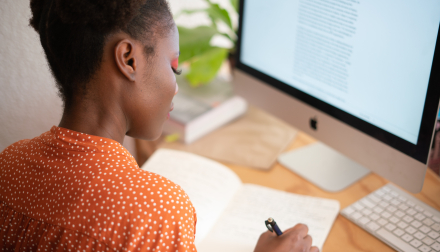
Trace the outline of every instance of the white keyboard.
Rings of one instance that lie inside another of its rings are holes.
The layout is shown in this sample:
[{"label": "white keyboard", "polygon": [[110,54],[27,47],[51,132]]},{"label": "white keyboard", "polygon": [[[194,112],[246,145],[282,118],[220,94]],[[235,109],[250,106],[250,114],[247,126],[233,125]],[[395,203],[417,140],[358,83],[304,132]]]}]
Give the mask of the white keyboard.
[{"label": "white keyboard", "polygon": [[393,248],[398,251],[409,252],[435,252],[440,251],[440,212],[407,193],[390,184],[388,184],[383,187],[373,192],[349,206],[341,210],[341,214]]}]

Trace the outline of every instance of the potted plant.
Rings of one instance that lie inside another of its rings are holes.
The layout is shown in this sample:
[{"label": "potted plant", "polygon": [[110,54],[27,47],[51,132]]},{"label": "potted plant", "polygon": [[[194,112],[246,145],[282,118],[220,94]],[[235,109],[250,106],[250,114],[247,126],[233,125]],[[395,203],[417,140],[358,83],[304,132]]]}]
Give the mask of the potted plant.
[{"label": "potted plant", "polygon": [[[235,52],[236,32],[231,20],[229,12],[218,4],[214,3],[210,0],[205,0],[209,7],[203,9],[189,10],[184,10],[177,15],[183,14],[206,13],[211,21],[211,25],[205,25],[192,28],[178,27],[180,39],[180,49],[181,53],[178,61],[185,66],[183,74],[188,82],[193,87],[205,84],[211,82],[217,75],[223,63],[227,59]],[[232,48],[226,48],[212,45],[211,41],[214,36],[221,36],[232,42]],[[238,4],[238,0],[230,0],[234,10],[237,14]],[[220,25],[223,29],[219,29]]]}]

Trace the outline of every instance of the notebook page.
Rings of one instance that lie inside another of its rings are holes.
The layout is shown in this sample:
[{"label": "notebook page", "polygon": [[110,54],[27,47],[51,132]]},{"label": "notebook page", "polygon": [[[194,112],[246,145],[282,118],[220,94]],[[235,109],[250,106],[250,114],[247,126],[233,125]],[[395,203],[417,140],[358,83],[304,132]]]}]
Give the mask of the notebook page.
[{"label": "notebook page", "polygon": [[321,250],[336,217],[339,211],[339,201],[294,194],[265,187],[249,184],[245,184],[236,195],[208,235],[198,247],[199,252],[218,252],[222,251],[235,252],[252,252],[260,235],[267,230],[264,222],[269,216],[275,219],[281,230],[285,230],[299,223],[307,224],[309,228],[309,233],[313,239],[313,245],[318,246]]},{"label": "notebook page", "polygon": [[203,239],[215,223],[229,203],[242,184],[238,176],[228,168],[219,163],[206,158],[185,152],[166,149],[158,149],[141,168],[161,175],[181,186],[189,196],[196,210],[197,215],[196,236],[195,241],[196,245]]}]

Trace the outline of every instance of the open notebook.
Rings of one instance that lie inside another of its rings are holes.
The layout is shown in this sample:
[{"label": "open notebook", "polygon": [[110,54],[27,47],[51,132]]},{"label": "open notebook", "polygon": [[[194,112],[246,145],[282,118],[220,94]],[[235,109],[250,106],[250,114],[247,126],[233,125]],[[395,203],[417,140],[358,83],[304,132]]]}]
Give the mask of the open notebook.
[{"label": "open notebook", "polygon": [[237,175],[224,165],[206,158],[185,152],[167,149],[158,149],[141,168],[161,175],[180,185],[189,196],[197,212],[196,238],[195,242],[199,252],[213,252],[220,251],[252,252],[260,235],[267,230],[264,221],[269,217],[274,217],[282,231],[299,223],[304,223],[308,225],[310,234],[313,239],[313,244],[321,249],[339,211],[339,201],[299,195],[252,184],[243,184]]}]

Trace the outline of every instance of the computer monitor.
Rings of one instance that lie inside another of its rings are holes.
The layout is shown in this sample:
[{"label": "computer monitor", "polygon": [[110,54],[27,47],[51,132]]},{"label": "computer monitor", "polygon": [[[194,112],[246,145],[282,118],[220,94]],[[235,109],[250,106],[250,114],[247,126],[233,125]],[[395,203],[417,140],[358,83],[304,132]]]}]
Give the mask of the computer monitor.
[{"label": "computer monitor", "polygon": [[[240,0],[240,8],[236,68],[234,72],[234,86],[237,93],[253,104],[282,119],[322,142],[305,149],[282,155],[279,161],[317,184],[331,182],[327,190],[336,191],[350,185],[353,181],[343,182],[341,178],[354,174],[354,181],[366,174],[370,170],[411,192],[419,192],[422,188],[439,105],[440,87],[440,48],[439,43],[440,1],[436,0],[370,0],[366,1],[354,0]],[[343,166],[339,162],[358,167],[352,172],[350,167],[332,171]],[[338,188],[337,184],[345,184]]]}]

